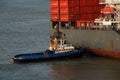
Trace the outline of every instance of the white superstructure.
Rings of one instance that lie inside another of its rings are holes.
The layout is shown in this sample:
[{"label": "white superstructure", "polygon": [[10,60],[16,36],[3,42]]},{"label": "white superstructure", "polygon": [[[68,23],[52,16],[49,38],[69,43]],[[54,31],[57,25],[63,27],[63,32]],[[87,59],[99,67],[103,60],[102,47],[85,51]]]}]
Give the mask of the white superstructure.
[{"label": "white superstructure", "polygon": [[95,19],[95,23],[99,26],[101,26],[101,28],[112,29],[114,29],[118,31],[119,29],[120,31],[120,0],[100,0],[100,4],[102,5],[106,5],[105,6],[101,11],[101,12],[103,15],[103,16],[97,19]]}]

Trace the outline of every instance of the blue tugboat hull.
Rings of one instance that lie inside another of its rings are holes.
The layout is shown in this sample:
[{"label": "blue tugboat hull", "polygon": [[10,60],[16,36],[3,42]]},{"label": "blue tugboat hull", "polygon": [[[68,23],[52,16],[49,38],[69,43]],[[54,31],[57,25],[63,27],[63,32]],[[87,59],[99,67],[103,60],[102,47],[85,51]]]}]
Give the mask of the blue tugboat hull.
[{"label": "blue tugboat hull", "polygon": [[78,57],[82,56],[82,52],[85,50],[82,48],[78,49],[77,49],[70,51],[58,53],[56,53],[52,51],[48,51],[47,55],[45,50],[45,52],[35,53],[23,54],[15,55],[13,59],[16,63],[16,61],[19,62],[24,62],[31,61],[35,61],[42,60],[40,61],[44,60],[57,59],[61,58],[61,59],[65,57]]}]

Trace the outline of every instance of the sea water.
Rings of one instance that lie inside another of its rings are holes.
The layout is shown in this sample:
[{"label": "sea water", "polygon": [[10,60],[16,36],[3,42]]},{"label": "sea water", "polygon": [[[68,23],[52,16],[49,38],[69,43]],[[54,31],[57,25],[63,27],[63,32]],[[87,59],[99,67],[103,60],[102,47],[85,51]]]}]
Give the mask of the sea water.
[{"label": "sea water", "polygon": [[51,0],[0,0],[0,80],[120,80],[120,61],[118,60],[110,59],[102,57],[94,57],[84,56],[83,58],[62,60],[56,61],[41,62],[33,63],[19,64],[13,63],[12,57],[13,58],[15,54],[25,53],[31,53],[38,52],[46,50],[49,46],[49,38],[50,34],[49,21],[49,15],[50,7],[49,9],[50,1]]}]

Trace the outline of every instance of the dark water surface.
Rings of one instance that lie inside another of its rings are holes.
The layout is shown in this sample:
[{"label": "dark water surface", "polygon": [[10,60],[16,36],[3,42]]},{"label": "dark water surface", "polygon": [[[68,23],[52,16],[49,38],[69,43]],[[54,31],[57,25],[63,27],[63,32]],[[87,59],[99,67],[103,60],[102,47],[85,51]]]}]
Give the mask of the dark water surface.
[{"label": "dark water surface", "polygon": [[18,64],[14,64],[11,58],[15,55],[21,53],[37,52],[42,51],[48,48],[49,46],[49,0],[0,0],[0,80],[120,80],[120,61],[118,60],[109,59],[101,57],[84,57],[80,59],[70,60],[65,60],[49,62],[45,62],[39,63],[41,62],[36,63]]}]

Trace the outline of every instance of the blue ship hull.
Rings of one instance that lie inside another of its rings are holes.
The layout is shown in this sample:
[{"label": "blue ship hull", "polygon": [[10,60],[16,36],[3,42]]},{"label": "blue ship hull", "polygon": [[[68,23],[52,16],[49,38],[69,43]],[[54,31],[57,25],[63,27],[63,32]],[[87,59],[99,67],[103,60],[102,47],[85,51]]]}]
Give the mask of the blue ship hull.
[{"label": "blue ship hull", "polygon": [[61,59],[65,57],[78,57],[82,56],[82,52],[85,50],[82,48],[78,48],[80,49],[77,49],[70,51],[58,53],[56,53],[53,51],[48,50],[43,52],[37,53],[21,54],[15,55],[13,59],[16,63],[16,60],[18,62],[22,62],[35,61],[41,60],[41,61],[45,60],[56,59],[60,59],[61,57]]}]

